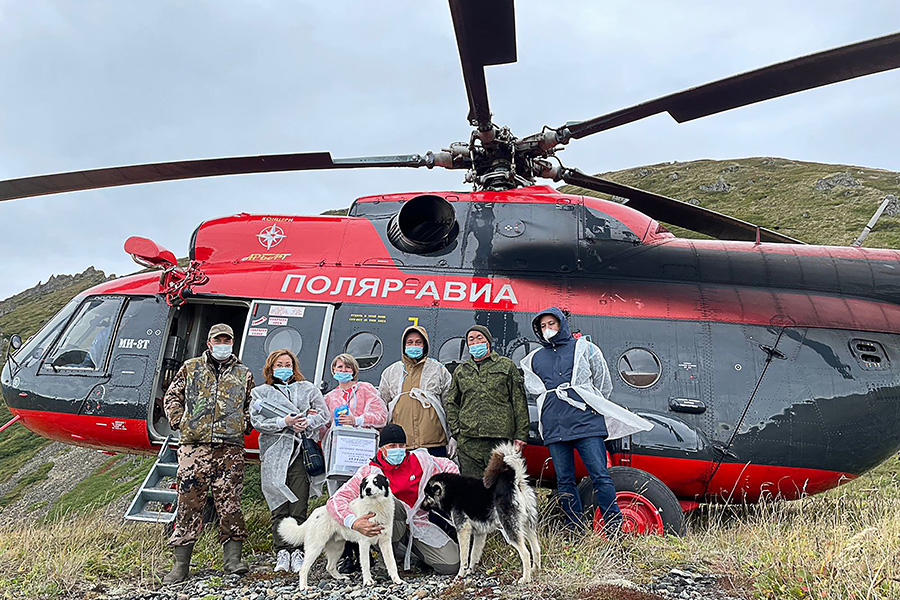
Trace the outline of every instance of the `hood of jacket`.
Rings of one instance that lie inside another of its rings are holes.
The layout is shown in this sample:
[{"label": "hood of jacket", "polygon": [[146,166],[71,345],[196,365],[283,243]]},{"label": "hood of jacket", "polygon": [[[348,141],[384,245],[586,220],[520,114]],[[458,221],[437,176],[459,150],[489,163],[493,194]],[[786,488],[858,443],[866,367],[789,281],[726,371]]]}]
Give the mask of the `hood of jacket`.
[{"label": "hood of jacket", "polygon": [[[412,364],[414,363],[423,362],[429,355],[430,341],[427,332],[423,326],[413,325],[405,329],[401,337],[401,357],[405,362],[408,361]],[[424,339],[423,356],[416,361],[414,361],[405,355],[405,341],[407,334],[412,331],[418,332]]]},{"label": "hood of jacket", "polygon": [[[536,314],[532,322],[533,330],[539,342],[545,347],[551,347],[574,339],[571,334],[568,323],[566,318],[560,309],[556,307],[550,307]],[[560,324],[559,333],[550,341],[545,340],[542,334],[540,326],[540,318],[545,315],[552,315],[558,319]]]}]

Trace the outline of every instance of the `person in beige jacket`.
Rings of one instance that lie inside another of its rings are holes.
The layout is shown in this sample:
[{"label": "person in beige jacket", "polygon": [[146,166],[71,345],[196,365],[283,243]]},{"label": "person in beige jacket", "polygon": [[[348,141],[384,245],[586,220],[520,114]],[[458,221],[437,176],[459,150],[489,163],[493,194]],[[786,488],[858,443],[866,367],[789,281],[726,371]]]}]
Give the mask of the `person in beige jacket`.
[{"label": "person in beige jacket", "polygon": [[403,351],[401,359],[387,367],[382,373],[379,391],[388,408],[388,422],[400,425],[407,434],[407,449],[426,448],[432,456],[448,457],[448,444],[451,444],[443,402],[451,383],[451,375],[441,363],[429,356],[429,342],[426,330],[420,326],[410,326],[404,330],[401,340]]}]

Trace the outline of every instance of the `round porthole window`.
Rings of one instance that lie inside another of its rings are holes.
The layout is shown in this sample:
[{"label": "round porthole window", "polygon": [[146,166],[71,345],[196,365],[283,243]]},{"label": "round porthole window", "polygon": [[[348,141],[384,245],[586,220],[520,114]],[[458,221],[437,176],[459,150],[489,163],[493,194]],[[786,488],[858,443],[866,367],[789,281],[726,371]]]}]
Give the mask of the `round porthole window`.
[{"label": "round porthole window", "polygon": [[633,348],[626,351],[620,358],[618,362],[619,374],[626,383],[637,388],[646,388],[656,384],[661,375],[661,364],[657,356],[648,349],[640,348]]},{"label": "round porthole window", "polygon": [[297,356],[299,356],[303,345],[302,335],[295,329],[288,326],[281,326],[271,331],[268,335],[265,342],[265,351],[267,355],[275,350],[282,349],[289,349]]},{"label": "round porthole window", "polygon": [[461,337],[454,337],[445,341],[441,346],[438,353],[438,360],[445,365],[453,363],[463,362],[469,358],[469,354],[465,339]]},{"label": "round porthole window", "polygon": [[360,332],[348,339],[345,347],[345,351],[356,359],[359,365],[360,370],[365,370],[374,367],[379,361],[383,353],[383,345],[380,339],[375,335],[369,332]]},{"label": "round porthole window", "polygon": [[541,344],[537,342],[528,340],[523,342],[514,348],[510,357],[517,367],[523,358],[533,350],[541,347]]}]

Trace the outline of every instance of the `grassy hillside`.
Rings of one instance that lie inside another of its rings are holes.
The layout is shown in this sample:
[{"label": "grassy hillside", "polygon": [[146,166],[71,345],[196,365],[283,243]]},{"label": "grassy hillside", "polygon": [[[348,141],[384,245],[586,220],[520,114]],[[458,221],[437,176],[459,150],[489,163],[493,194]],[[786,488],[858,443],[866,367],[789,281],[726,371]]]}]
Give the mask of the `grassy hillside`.
[{"label": "grassy hillside", "polygon": [[[733,216],[814,244],[849,245],[858,235],[886,195],[900,196],[900,174],[888,171],[841,165],[829,165],[774,158],[749,158],[729,161],[707,160],[665,163],[601,174],[603,178],[668,196]],[[888,210],[865,242],[866,247],[900,248],[900,220],[896,219],[900,205]],[[563,186],[562,191],[609,198],[605,195],[572,186]],[[703,237],[674,227],[672,232],[685,237]]]},{"label": "grassy hillside", "polygon": [[[46,284],[37,286],[0,302],[0,349],[3,353],[0,364],[4,362],[6,355],[6,345],[11,334],[18,333],[24,340],[32,335],[73,297],[84,290],[107,279],[103,272],[90,268],[83,273],[72,276],[57,276]],[[0,483],[7,481],[16,471],[36,454],[38,450],[46,445],[48,441],[31,433],[18,423],[0,434]],[[0,425],[12,417],[4,402],[0,398]],[[16,492],[20,493],[24,490],[19,488]],[[29,483],[36,483],[32,478]]]}]

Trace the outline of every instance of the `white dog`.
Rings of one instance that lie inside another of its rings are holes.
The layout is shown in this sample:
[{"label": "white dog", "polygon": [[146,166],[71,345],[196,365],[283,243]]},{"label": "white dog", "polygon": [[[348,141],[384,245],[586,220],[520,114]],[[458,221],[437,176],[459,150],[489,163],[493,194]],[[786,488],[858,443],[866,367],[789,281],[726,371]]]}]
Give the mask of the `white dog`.
[{"label": "white dog", "polygon": [[302,525],[298,525],[294,518],[286,518],[279,524],[279,534],[289,543],[295,546],[304,545],[305,559],[299,573],[299,584],[302,589],[308,587],[308,574],[314,562],[324,550],[326,557],[326,571],[336,579],[349,579],[346,575],[339,574],[336,567],[346,541],[358,543],[364,585],[370,586],[374,584],[370,563],[370,546],[377,544],[391,579],[395,583],[403,583],[399,576],[391,542],[394,516],[394,498],[390,492],[388,480],[383,474],[366,476],[361,482],[360,497],[350,502],[349,507],[358,518],[371,512],[376,515],[369,520],[383,527],[382,531],[375,536],[369,537],[346,527],[331,516],[325,506],[317,508]]}]

